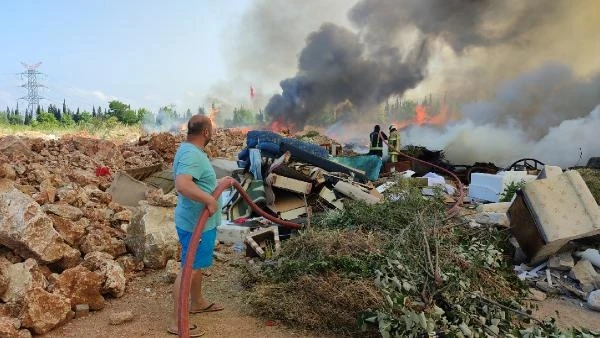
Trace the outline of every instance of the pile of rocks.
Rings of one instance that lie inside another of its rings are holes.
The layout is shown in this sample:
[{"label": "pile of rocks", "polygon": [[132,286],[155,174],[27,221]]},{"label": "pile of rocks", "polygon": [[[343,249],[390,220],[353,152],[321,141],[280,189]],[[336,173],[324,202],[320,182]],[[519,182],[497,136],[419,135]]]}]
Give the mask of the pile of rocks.
[{"label": "pile of rocks", "polygon": [[[65,136],[59,139],[32,139],[14,136],[0,137],[0,336],[30,337],[32,333],[42,334],[69,321],[78,309],[101,310],[104,306],[106,297],[120,297],[125,293],[128,280],[146,268],[163,268],[169,259],[177,259],[179,252],[178,242],[174,234],[165,235],[163,229],[154,229],[152,214],[162,215],[159,219],[171,222],[175,197],[150,190],[146,201],[136,208],[125,207],[113,201],[111,193],[105,192],[112,182],[112,172],[155,165],[169,166],[179,144],[186,135],[156,134],[141,137],[137,142],[119,145],[110,141],[74,136]],[[234,158],[243,145],[245,135],[240,131],[217,130],[212,143],[207,149],[209,156]],[[98,167],[108,167],[108,174],[98,174]]]},{"label": "pile of rocks", "polygon": [[[216,129],[211,141],[206,147],[206,153],[211,158],[218,158],[237,159],[237,155],[244,147],[246,132],[240,129],[224,129],[220,128]],[[178,134],[164,133],[143,135],[134,147],[144,147],[150,150],[155,151],[161,155],[163,160],[167,163],[171,163],[178,146],[181,142],[185,140],[186,136],[185,131]]]}]

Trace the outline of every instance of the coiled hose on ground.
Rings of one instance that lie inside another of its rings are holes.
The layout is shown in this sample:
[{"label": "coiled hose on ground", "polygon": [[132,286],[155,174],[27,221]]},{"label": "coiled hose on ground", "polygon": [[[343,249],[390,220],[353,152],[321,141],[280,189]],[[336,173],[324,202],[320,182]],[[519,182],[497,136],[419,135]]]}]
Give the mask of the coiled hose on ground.
[{"label": "coiled hose on ground", "polygon": [[[189,298],[191,286],[191,276],[193,259],[187,259],[182,270],[179,299],[178,300],[178,331],[180,337],[190,338],[189,313]],[[295,223],[286,221],[272,216],[264,211],[252,201],[239,182],[230,177],[222,178],[212,194],[216,200],[226,188],[234,187],[239,192],[241,196],[252,209],[261,216],[275,223],[288,228],[299,229],[301,226]],[[457,212],[463,199],[463,187],[461,182],[455,174],[446,169],[436,165],[407,155],[396,149],[399,154],[417,162],[436,168],[447,173],[455,179],[459,195],[456,202],[448,211],[448,217],[454,216]],[[209,215],[208,210],[205,208],[202,212],[194,229],[188,249],[187,257],[195,257],[196,252]],[[389,148],[388,142],[380,136]]]}]

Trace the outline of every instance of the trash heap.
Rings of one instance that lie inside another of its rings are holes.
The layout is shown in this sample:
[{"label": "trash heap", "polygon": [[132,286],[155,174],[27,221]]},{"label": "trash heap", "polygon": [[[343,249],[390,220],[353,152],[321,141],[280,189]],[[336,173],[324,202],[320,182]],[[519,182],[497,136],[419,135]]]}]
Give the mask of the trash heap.
[{"label": "trash heap", "polygon": [[[554,321],[533,318],[531,308],[545,295],[535,289],[546,286],[542,280],[549,274],[551,286],[559,289],[548,293],[569,293],[586,300],[588,309],[597,309],[597,270],[592,262],[600,243],[599,208],[586,184],[575,170],[565,172],[547,165],[540,174],[529,171],[472,174],[473,183],[459,215],[448,220],[445,207],[455,201],[457,187],[440,175],[431,172],[414,179],[412,170],[393,173],[375,181],[354,171],[332,170],[311,155],[304,145],[288,146],[285,139],[269,139],[269,134],[248,141],[249,148],[240,152],[239,165],[248,171],[246,180],[261,175],[266,178],[254,186],[248,183],[248,191],[258,191],[255,200],[268,207],[288,192],[295,193],[297,213],[290,213],[290,219],[306,215],[307,230],[293,234],[284,242],[259,238],[247,254],[251,258],[245,266],[243,282],[248,288],[248,296],[258,315],[285,320],[289,324],[318,331],[357,336],[506,336],[511,337],[556,336],[590,337],[596,334],[586,329],[557,327]],[[546,273],[538,264],[549,258],[563,269]],[[545,224],[565,230],[543,232]],[[322,172],[325,180],[318,181],[314,172]],[[274,213],[285,218],[285,210],[275,209]],[[311,218],[311,209],[325,212]],[[557,262],[575,258],[573,265]],[[247,245],[254,239],[251,232],[246,238]],[[503,198],[510,202],[493,203]],[[280,236],[273,230],[270,238]]]}]

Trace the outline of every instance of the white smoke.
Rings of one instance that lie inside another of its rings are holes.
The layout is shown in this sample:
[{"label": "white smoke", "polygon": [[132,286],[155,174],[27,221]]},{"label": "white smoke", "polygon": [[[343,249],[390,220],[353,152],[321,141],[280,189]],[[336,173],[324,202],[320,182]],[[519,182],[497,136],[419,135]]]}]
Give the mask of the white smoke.
[{"label": "white smoke", "polygon": [[590,157],[600,156],[600,142],[597,135],[600,128],[600,104],[586,116],[563,121],[557,126],[550,128],[547,134],[538,140],[533,140],[515,121],[503,126],[490,124],[477,125],[470,118],[449,125],[441,131],[430,127],[411,127],[403,133],[403,144],[423,145],[430,149],[444,150],[449,161],[455,164],[472,164],[476,162],[491,162],[500,167],[504,167],[522,158],[534,158],[551,165],[557,165],[563,168],[578,165],[585,165]]}]

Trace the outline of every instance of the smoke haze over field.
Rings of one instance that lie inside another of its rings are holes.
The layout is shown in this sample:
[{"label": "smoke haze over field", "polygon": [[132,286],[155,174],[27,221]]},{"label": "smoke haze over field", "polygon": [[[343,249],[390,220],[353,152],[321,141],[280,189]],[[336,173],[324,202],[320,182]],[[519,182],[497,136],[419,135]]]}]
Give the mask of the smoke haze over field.
[{"label": "smoke haze over field", "polygon": [[[306,44],[299,56],[296,76],[281,81],[282,93],[271,98],[266,110],[273,118],[285,121],[301,128],[306,122],[345,103],[348,107],[338,119],[371,124],[378,119],[378,105],[391,96],[421,99],[430,93],[447,93],[458,107],[463,119],[441,129],[412,126],[407,132],[406,141],[444,149],[451,160],[468,162],[485,160],[507,162],[518,157],[533,156],[565,166],[586,161],[589,156],[600,155],[600,142],[594,142],[592,130],[600,128],[597,107],[600,103],[600,44],[594,41],[600,31],[600,22],[591,14],[600,12],[600,3],[591,0],[575,2],[534,0],[530,1],[406,0],[362,0],[349,10],[348,16],[354,30],[323,23],[320,29],[308,35]],[[343,123],[336,125],[335,136],[342,137]]]}]

